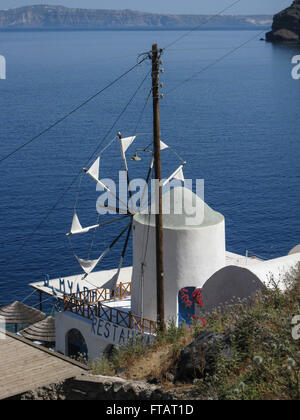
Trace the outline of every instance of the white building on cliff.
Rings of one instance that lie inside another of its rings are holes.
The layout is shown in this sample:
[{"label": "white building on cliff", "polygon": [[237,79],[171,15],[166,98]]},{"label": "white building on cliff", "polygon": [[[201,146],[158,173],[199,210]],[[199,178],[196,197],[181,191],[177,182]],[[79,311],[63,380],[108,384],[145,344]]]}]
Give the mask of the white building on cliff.
[{"label": "white building on cliff", "polygon": [[[178,324],[182,322],[189,322],[191,315],[198,315],[199,307],[195,302],[188,310],[181,298],[182,289],[191,297],[194,289],[201,289],[204,297],[204,310],[211,310],[236,298],[249,298],[265,286],[277,286],[284,288],[286,274],[297,269],[300,262],[300,246],[294,248],[289,255],[274,260],[264,261],[258,258],[251,258],[226,251],[225,217],[212,209],[194,194],[181,187],[170,191],[163,196],[164,207],[170,206],[170,213],[163,216],[164,250],[165,311],[167,320],[174,320]],[[114,292],[105,288],[119,269],[94,272],[90,274],[86,280],[82,280],[82,275],[74,276],[31,284],[42,293],[54,295],[63,302],[61,306],[62,310],[56,313],[56,350],[64,354],[71,356],[79,352],[88,353],[91,358],[97,358],[112,345],[122,345],[137,334],[143,334],[149,341],[155,333],[156,305],[155,218],[151,215],[138,213],[133,217],[133,267],[121,268],[117,288]],[[194,215],[176,214],[178,202],[183,197],[184,208],[196,208]]]}]

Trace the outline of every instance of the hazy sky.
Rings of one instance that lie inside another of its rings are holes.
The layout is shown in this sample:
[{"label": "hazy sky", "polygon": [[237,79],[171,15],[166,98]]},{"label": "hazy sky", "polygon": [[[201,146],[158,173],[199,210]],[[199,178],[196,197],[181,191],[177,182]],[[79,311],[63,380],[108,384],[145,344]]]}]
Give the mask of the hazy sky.
[{"label": "hazy sky", "polygon": [[[93,8],[114,9],[130,9],[153,12],[166,13],[180,13],[207,14],[216,13],[224,8],[234,2],[234,0],[0,0],[0,8],[3,9],[35,4],[63,5],[69,7]],[[230,9],[226,14],[273,14],[290,5],[293,0],[241,0],[239,4]]]}]

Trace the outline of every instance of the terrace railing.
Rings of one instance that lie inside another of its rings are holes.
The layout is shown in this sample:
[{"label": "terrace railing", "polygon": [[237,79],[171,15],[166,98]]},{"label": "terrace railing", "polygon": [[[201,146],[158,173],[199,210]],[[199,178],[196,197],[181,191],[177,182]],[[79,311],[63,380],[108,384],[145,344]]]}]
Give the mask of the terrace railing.
[{"label": "terrace railing", "polygon": [[92,320],[96,317],[104,320],[127,328],[136,330],[141,333],[152,334],[156,333],[156,322],[142,317],[129,312],[123,311],[119,309],[111,307],[104,303],[109,301],[123,299],[131,295],[131,283],[125,283],[119,285],[112,297],[111,295],[111,291],[104,289],[99,289],[64,296],[64,311],[68,311],[87,319]]},{"label": "terrace railing", "polygon": [[131,282],[127,283],[122,283],[118,284],[115,290],[113,291],[109,289],[98,288],[75,293],[67,296],[74,297],[78,300],[84,303],[89,304],[95,304],[99,302],[103,302],[107,301],[124,299],[131,296]]}]

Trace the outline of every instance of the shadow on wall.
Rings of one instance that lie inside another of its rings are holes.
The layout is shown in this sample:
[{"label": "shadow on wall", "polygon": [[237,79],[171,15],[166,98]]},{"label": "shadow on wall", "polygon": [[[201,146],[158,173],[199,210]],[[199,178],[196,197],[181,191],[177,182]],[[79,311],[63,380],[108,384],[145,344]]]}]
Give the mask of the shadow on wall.
[{"label": "shadow on wall", "polygon": [[241,299],[248,299],[254,296],[257,292],[265,287],[261,280],[257,276],[247,269],[235,266],[229,266],[220,270],[211,277],[204,285],[202,291],[204,303],[204,310],[210,312],[220,306],[223,306],[230,303],[238,298]]},{"label": "shadow on wall", "polygon": [[76,329],[71,329],[66,335],[66,348],[67,356],[71,358],[75,358],[82,357],[87,358],[88,354],[88,348],[84,338],[80,331]]}]

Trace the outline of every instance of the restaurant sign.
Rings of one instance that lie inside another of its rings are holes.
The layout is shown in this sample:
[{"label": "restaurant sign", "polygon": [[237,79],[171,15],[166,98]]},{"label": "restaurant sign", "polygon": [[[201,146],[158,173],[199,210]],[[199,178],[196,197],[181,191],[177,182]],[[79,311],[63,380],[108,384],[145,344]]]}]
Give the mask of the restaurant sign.
[{"label": "restaurant sign", "polygon": [[137,339],[139,337],[141,337],[145,344],[149,344],[154,340],[155,336],[145,333],[144,334],[136,329],[130,329],[125,327],[102,319],[97,317],[93,317],[91,324],[91,334],[96,337],[98,337],[102,340],[106,341],[110,344],[115,345],[125,345],[130,341]]}]

